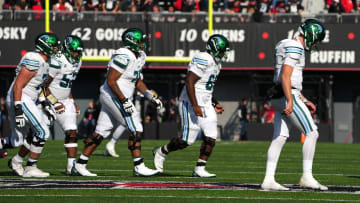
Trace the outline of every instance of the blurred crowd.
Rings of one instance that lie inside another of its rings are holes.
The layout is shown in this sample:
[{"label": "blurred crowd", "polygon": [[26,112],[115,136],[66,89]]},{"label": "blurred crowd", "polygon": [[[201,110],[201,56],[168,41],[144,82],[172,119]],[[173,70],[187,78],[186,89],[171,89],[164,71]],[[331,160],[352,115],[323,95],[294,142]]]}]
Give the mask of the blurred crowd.
[{"label": "blurred crowd", "polygon": [[[229,13],[250,14],[259,13],[271,15],[281,13],[300,13],[305,12],[314,13],[352,13],[359,12],[360,8],[360,0],[213,0],[213,5],[214,11]],[[208,11],[208,0],[50,0],[50,8],[54,11],[96,11],[106,13],[137,12],[139,11],[156,12],[161,12],[165,11],[170,12],[174,12],[178,11],[183,12],[193,12]],[[44,10],[45,6],[45,0],[0,0],[3,9],[18,10]]]}]

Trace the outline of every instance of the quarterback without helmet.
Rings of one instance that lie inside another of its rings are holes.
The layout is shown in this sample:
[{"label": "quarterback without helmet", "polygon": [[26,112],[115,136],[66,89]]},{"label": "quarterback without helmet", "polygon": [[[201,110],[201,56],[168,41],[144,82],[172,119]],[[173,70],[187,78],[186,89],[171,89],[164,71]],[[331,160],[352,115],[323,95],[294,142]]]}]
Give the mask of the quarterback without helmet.
[{"label": "quarterback without helmet", "polygon": [[[60,42],[55,34],[51,33],[41,33],[35,40],[35,47],[36,51],[26,53],[22,58],[16,70],[16,76],[8,92],[6,103],[9,110],[10,119],[11,123],[12,135],[10,139],[6,138],[1,140],[0,148],[14,148],[22,145],[17,155],[8,161],[9,166],[17,175],[25,177],[45,177],[49,176],[49,173],[44,172],[37,168],[36,164],[44,145],[50,134],[49,129],[42,112],[38,108],[36,102],[41,91],[41,86],[48,76],[49,66],[47,60],[57,52],[59,48]],[[32,128],[34,135],[28,135],[24,141],[24,135],[27,131],[28,125]],[[30,154],[25,170],[22,165],[24,157],[30,152]]]},{"label": "quarterback without helmet", "polygon": [[268,150],[267,157],[266,174],[261,187],[265,190],[290,190],[275,181],[275,173],[280,153],[289,135],[292,125],[307,136],[303,145],[303,174],[300,180],[300,186],[313,189],[324,190],[328,189],[313,178],[312,171],[313,160],[315,152],[315,148],[318,137],[318,131],[311,114],[315,112],[316,108],[314,104],[306,99],[302,93],[303,70],[305,66],[305,51],[310,51],[325,38],[325,28],[317,19],[307,19],[299,28],[300,35],[292,39],[285,39],[276,44],[275,51],[275,59],[274,82],[275,84],[271,102],[276,112],[274,122],[274,132],[272,142]]},{"label": "quarterback without helmet", "polygon": [[111,57],[108,67],[107,78],[100,90],[100,101],[102,105],[95,132],[85,140],[85,147],[80,157],[73,167],[73,174],[85,176],[96,176],[96,174],[92,173],[85,168],[90,156],[103,139],[109,136],[113,128],[118,126],[119,124],[126,125],[130,132],[128,143],[128,147],[133,158],[134,166],[134,176],[152,176],[158,174],[158,171],[146,167],[141,156],[141,136],[143,129],[140,119],[139,113],[132,102],[132,98],[136,89],[143,94],[148,99],[152,101],[158,108],[162,108],[162,103],[146,86],[140,77],[143,65],[145,64],[146,55],[144,51],[146,47],[146,36],[139,28],[129,28],[123,33],[122,38],[124,47],[115,51]]},{"label": "quarterback without helmet", "polygon": [[195,55],[189,65],[185,86],[181,92],[179,110],[182,122],[182,128],[181,135],[173,138],[168,144],[161,147],[154,148],[154,164],[157,170],[163,173],[163,164],[168,153],[181,149],[183,149],[195,142],[197,136],[201,130],[204,132],[203,141],[200,150],[200,155],[193,172],[193,176],[198,177],[214,177],[217,175],[209,173],[205,169],[206,163],[214,147],[217,136],[217,113],[222,113],[225,109],[216,100],[212,95],[214,86],[221,69],[221,63],[226,57],[227,52],[230,50],[228,41],[223,35],[215,34],[208,39],[206,48],[207,52],[201,52]]}]

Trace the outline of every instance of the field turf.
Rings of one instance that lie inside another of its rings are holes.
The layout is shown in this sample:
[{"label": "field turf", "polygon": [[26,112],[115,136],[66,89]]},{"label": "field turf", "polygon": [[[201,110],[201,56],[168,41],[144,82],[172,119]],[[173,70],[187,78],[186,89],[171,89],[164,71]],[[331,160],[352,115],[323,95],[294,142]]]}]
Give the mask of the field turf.
[{"label": "field turf", "polygon": [[[102,180],[119,182],[134,181],[170,183],[212,183],[235,184],[261,184],[265,170],[267,148],[271,142],[242,142],[218,141],[210,159],[207,164],[208,171],[217,174],[217,178],[191,178],[193,168],[199,155],[200,141],[184,150],[169,154],[166,161],[164,174],[154,177],[133,177],[133,164],[125,140],[121,140],[116,146],[116,150],[120,154],[120,158],[103,157],[104,148],[107,141],[103,142],[94,153],[89,162],[87,168],[92,172],[97,173],[99,177],[71,177],[65,175],[66,156],[62,141],[48,141],[37,167],[51,173],[51,177],[39,180],[91,180],[98,181]],[[36,189],[31,185],[21,189],[0,189],[0,202],[32,202],[36,203],[41,202],[53,203],[58,202],[77,202],[81,203],[100,202],[203,202],[313,202],[360,202],[360,192],[323,192],[307,190],[293,190],[285,192],[275,192],[263,191],[256,189],[246,190],[226,189],[228,190],[154,188],[146,189],[108,189],[104,188],[88,189],[74,189],[70,187],[62,189],[50,189],[45,186],[41,189]],[[320,183],[329,186],[360,186],[360,144],[346,144],[318,143],[314,162],[313,173]],[[302,174],[302,144],[298,142],[289,142],[285,146],[280,157],[276,179],[280,184],[297,184]],[[151,150],[155,146],[166,144],[167,140],[142,140],[143,157],[147,166],[153,168],[153,158]],[[13,179],[22,179],[13,174],[7,166],[8,161],[18,150],[9,150],[9,156],[0,160],[0,180]],[[80,155],[83,144],[79,141],[79,148],[78,155]]]}]

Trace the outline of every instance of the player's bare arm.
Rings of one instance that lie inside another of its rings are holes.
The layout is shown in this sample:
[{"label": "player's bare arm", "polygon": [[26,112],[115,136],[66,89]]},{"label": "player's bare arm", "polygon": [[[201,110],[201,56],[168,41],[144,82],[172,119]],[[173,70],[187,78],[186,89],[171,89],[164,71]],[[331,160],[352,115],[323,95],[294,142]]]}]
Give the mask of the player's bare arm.
[{"label": "player's bare arm", "polygon": [[309,100],[305,97],[303,96],[305,95],[301,94],[301,99],[307,107],[311,113],[312,114],[314,114],[316,111],[316,106]]},{"label": "player's bare arm", "polygon": [[290,116],[293,110],[293,100],[291,92],[291,76],[293,71],[293,67],[289,65],[285,64],[283,66],[281,75],[282,87],[287,103],[285,109],[284,108],[283,112],[286,116]]},{"label": "player's bare arm", "polygon": [[216,113],[218,114],[222,114],[220,113],[224,112],[224,107],[220,104],[218,102],[213,96],[212,98],[212,104],[214,108]]},{"label": "player's bare arm", "polygon": [[142,93],[146,99],[150,100],[157,108],[157,109],[161,109],[163,106],[162,102],[158,97],[157,93],[153,90],[149,90],[146,85],[142,80],[143,79],[138,79],[136,86],[136,89]]},{"label": "player's bare arm", "polygon": [[122,74],[114,69],[110,67],[107,76],[107,83],[109,87],[111,90],[120,101],[122,101],[126,98],[118,86],[116,81],[120,78]]},{"label": "player's bare arm", "polygon": [[203,117],[203,114],[201,109],[198,105],[195,93],[195,83],[201,78],[194,73],[190,71],[189,71],[186,79],[185,86],[186,84],[186,88],[188,95],[188,96],[192,104],[195,115],[198,116]]},{"label": "player's bare arm", "polygon": [[13,87],[13,93],[14,101],[21,101],[22,91],[23,87],[36,75],[36,71],[32,71],[27,69],[28,68],[22,67],[17,77]]},{"label": "player's bare arm", "polygon": [[136,84],[136,88],[139,92],[143,94],[148,90],[149,90],[146,85],[142,80],[142,79],[139,78]]}]

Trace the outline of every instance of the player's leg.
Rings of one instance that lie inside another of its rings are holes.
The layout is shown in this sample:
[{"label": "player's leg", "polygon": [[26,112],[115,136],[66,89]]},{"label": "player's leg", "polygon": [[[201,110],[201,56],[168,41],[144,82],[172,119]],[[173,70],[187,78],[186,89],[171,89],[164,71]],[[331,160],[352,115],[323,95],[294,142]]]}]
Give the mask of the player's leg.
[{"label": "player's leg", "polygon": [[103,106],[99,115],[96,128],[94,133],[88,136],[85,140],[85,146],[78,160],[74,165],[71,172],[72,175],[91,176],[97,176],[97,174],[91,173],[91,172],[87,170],[86,166],[92,153],[96,149],[98,145],[100,145],[103,139],[110,135],[110,133],[113,127],[113,123],[112,122],[113,120],[111,115],[104,106]]},{"label": "player's leg", "polygon": [[64,147],[67,153],[67,162],[66,173],[67,175],[71,175],[71,170],[76,159],[77,149],[78,146],[76,118],[76,110],[73,103],[70,99],[65,99],[67,100],[62,100],[61,102],[65,107],[65,111],[61,114],[57,114],[57,120],[60,125],[64,131],[65,133]]},{"label": "player's leg", "polygon": [[160,147],[156,147],[153,149],[154,159],[154,166],[158,171],[163,172],[163,165],[166,158],[167,154],[174,151],[181,150],[185,148],[194,143],[197,136],[200,130],[200,127],[198,123],[198,119],[195,115],[193,111],[192,107],[189,102],[185,101],[181,101],[179,107],[179,111],[181,119],[181,130],[180,134],[175,137],[171,139],[169,143],[165,145]]},{"label": "player's leg", "polygon": [[200,126],[203,131],[204,134],[202,138],[202,144],[200,150],[200,155],[195,168],[194,169],[193,176],[198,177],[216,177],[216,174],[212,174],[210,173],[205,169],[207,161],[211,154],[215,146],[215,142],[217,137],[217,116],[215,111],[213,107],[211,106],[206,106],[203,110],[204,117],[199,119]]},{"label": "player's leg", "polygon": [[152,176],[160,173],[156,170],[151,169],[145,166],[143,159],[141,155],[141,140],[143,129],[140,118],[140,114],[136,111],[131,114],[127,113],[124,108],[122,104],[117,100],[113,99],[112,102],[113,102],[111,106],[114,111],[112,111],[115,118],[119,121],[129,129],[130,133],[128,140],[128,149],[130,150],[134,164],[134,176]]},{"label": "player's leg", "polygon": [[315,124],[311,116],[310,112],[306,106],[301,100],[299,94],[298,96],[294,95],[294,109],[290,119],[295,126],[306,135],[305,141],[303,145],[303,174],[300,180],[300,184],[302,187],[306,187],[314,189],[327,190],[328,188],[322,185],[317,181],[313,178],[312,171],[313,160],[315,152],[316,144],[319,135],[318,134],[317,126]]},{"label": "player's leg", "polygon": [[289,131],[291,127],[291,123],[281,114],[281,110],[282,110],[285,104],[285,99],[276,99],[271,101],[276,110],[275,114],[274,125],[274,132],[272,141],[267,153],[267,157],[266,172],[265,177],[262,184],[261,183],[261,188],[265,190],[288,190],[290,189],[281,185],[275,181],[275,174],[277,166],[281,151],[286,141],[289,136]]},{"label": "player's leg", "polygon": [[104,155],[109,156],[115,157],[119,157],[120,156],[116,153],[115,148],[116,143],[118,142],[122,134],[126,129],[127,128],[123,125],[119,125],[112,134],[112,138],[110,140],[106,145],[105,152],[104,150]]},{"label": "player's leg", "polygon": [[39,109],[33,101],[29,99],[23,97],[23,110],[26,117],[34,133],[34,135],[32,138],[30,146],[30,151],[28,161],[24,171],[23,177],[48,177],[50,174],[41,170],[37,168],[37,163],[40,156],[42,152],[44,145],[46,141],[49,137],[50,133],[47,122],[46,122],[44,113],[41,111]]}]

